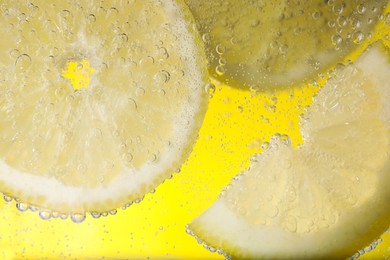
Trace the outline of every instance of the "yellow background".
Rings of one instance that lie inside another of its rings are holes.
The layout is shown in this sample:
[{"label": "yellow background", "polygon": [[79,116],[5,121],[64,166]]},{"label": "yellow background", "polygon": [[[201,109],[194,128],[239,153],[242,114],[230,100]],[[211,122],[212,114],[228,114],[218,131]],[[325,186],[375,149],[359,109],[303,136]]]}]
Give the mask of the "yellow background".
[{"label": "yellow background", "polygon": [[[0,202],[0,257],[5,259],[36,258],[45,257],[49,259],[66,258],[92,259],[105,257],[109,259],[144,258],[191,258],[222,258],[222,256],[208,251],[192,237],[185,233],[185,225],[198,216],[216,200],[220,192],[234,175],[248,166],[250,156],[261,151],[261,144],[276,133],[287,134],[291,137],[293,144],[301,142],[298,127],[299,115],[303,112],[318,88],[309,85],[285,91],[274,91],[253,93],[224,86],[217,86],[214,95],[210,100],[209,110],[193,152],[180,173],[175,175],[157,188],[155,194],[148,194],[142,202],[125,210],[119,209],[116,215],[94,219],[89,215],[83,223],[75,224],[68,220],[52,219],[48,221],[41,220],[36,212],[19,212],[13,203]],[[382,235],[383,241],[375,250],[363,256],[367,258],[381,258],[390,257],[390,233]],[[379,38],[390,48],[390,41],[384,36],[390,33],[389,27],[383,20],[371,42]]]}]

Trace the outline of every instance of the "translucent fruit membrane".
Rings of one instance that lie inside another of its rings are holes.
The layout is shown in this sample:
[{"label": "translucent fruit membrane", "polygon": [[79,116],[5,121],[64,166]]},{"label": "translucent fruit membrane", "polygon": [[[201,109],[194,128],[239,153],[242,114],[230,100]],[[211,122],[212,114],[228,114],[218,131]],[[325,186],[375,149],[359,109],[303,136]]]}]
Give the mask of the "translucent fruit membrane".
[{"label": "translucent fruit membrane", "polygon": [[[17,210],[14,203],[0,202],[0,256],[5,259],[38,258],[46,257],[50,259],[67,258],[76,258],[80,259],[101,257],[121,259],[130,258],[192,258],[223,259],[222,255],[208,250],[185,232],[185,226],[213,204],[223,189],[237,173],[247,168],[249,164],[249,159],[253,154],[262,152],[267,143],[274,134],[288,135],[295,146],[303,141],[299,131],[299,117],[311,102],[313,96],[325,82],[320,80],[315,84],[307,84],[301,87],[265,92],[240,90],[234,86],[216,84],[208,87],[210,98],[209,108],[197,142],[186,164],[181,168],[181,172],[157,188],[155,193],[146,195],[142,203],[133,205],[125,210],[119,209],[108,212],[97,220],[89,216],[80,224],[76,225],[68,220],[64,221],[56,215],[47,221],[42,221],[35,212],[29,210],[23,213]],[[371,38],[366,39],[359,45],[363,50],[369,43],[379,39],[390,48],[390,16],[387,9]],[[385,233],[374,250],[360,257],[369,259],[390,257],[390,234]],[[361,52],[356,52],[350,57],[355,58]],[[369,246],[365,251],[371,251]]]}]

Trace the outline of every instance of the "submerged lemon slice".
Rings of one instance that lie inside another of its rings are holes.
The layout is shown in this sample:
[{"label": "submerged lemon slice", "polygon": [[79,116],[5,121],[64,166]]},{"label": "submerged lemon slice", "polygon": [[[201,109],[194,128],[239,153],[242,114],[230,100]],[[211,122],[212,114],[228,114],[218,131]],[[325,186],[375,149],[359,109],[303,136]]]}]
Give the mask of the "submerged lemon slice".
[{"label": "submerged lemon slice", "polygon": [[352,50],[363,41],[370,37],[370,33],[383,12],[383,7],[387,4],[387,0],[356,0],[352,1],[334,0],[315,0],[310,2],[299,0],[256,1],[248,0],[216,0],[212,1],[196,0],[185,0],[193,13],[207,49],[210,74],[219,81],[231,86],[259,88],[282,86],[314,78],[316,73],[321,73]]},{"label": "submerged lemon slice", "polygon": [[349,257],[383,233],[390,226],[390,191],[387,186],[390,181],[390,105],[388,101],[390,97],[390,84],[388,80],[390,73],[390,58],[377,45],[362,55],[356,63],[335,70],[331,78],[315,98],[302,124],[304,143],[301,147],[295,150],[284,140],[276,136],[272,141],[270,146],[263,154],[254,156],[249,169],[238,176],[213,205],[190,225],[192,232],[211,247],[221,249],[229,255],[247,258],[324,258],[328,259]]},{"label": "submerged lemon slice", "polygon": [[22,202],[44,209],[66,213],[83,213],[87,211],[108,211],[140,199],[180,168],[181,164],[189,154],[195,141],[206,110],[208,96],[204,87],[209,80],[200,38],[193,29],[193,20],[185,4],[177,0],[157,1],[153,0],[133,1],[49,1],[39,0],[31,1],[2,1],[0,20],[2,38],[0,42],[0,190]]}]

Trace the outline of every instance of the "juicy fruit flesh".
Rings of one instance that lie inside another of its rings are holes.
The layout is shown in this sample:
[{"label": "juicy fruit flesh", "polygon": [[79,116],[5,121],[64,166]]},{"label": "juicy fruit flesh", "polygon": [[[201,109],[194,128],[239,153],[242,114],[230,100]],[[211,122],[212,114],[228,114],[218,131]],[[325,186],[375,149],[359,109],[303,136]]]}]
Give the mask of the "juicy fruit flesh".
[{"label": "juicy fruit flesh", "polygon": [[243,174],[238,176],[222,197],[207,211],[191,224],[191,229],[211,246],[224,249],[227,253],[244,257],[303,257],[344,258],[350,256],[359,249],[367,245],[388,228],[390,193],[386,186],[390,179],[390,140],[389,131],[390,127],[389,84],[387,78],[390,73],[389,62],[378,47],[373,47],[353,65],[338,69],[316,97],[303,123],[303,133],[305,142],[300,149],[294,150],[287,144],[275,139],[264,154],[254,157],[249,170]]},{"label": "juicy fruit flesh", "polygon": [[368,37],[388,1],[359,0],[349,1],[327,1],[319,0],[307,2],[299,0],[289,1],[284,0],[272,1],[228,0],[207,1],[199,0],[185,0],[195,17],[205,43],[209,59],[209,70],[211,75],[218,80],[232,86],[258,88],[277,86],[285,86],[313,78],[314,74],[322,72],[339,60]]},{"label": "juicy fruit flesh", "polygon": [[[188,154],[204,114],[206,95],[203,90],[206,81],[202,67],[204,57],[195,45],[196,39],[187,22],[188,17],[183,4],[172,1],[137,1],[133,2],[109,1],[98,5],[89,1],[56,1],[49,4],[45,1],[24,2],[5,1],[2,5],[0,21],[3,38],[1,42],[0,67],[2,82],[0,90],[0,158],[0,187],[2,191],[25,202],[51,210],[81,212],[93,210],[109,210],[141,198],[174,172]],[[76,82],[72,76],[71,68],[83,65],[86,82]]]}]

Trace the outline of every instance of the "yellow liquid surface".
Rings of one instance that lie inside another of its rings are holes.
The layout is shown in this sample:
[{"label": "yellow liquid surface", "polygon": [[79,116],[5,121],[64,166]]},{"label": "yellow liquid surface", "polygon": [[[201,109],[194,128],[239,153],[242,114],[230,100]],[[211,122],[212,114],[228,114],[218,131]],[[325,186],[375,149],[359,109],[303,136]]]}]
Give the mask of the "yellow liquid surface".
[{"label": "yellow liquid surface", "polygon": [[[101,258],[117,259],[142,258],[223,258],[223,256],[208,251],[185,231],[185,226],[209,207],[217,198],[220,192],[229,182],[231,178],[248,166],[250,156],[262,151],[261,144],[269,140],[271,136],[277,133],[289,135],[294,145],[301,143],[299,128],[299,116],[310,103],[313,96],[319,88],[310,85],[286,91],[276,90],[268,93],[262,92],[256,94],[227,86],[217,85],[213,96],[197,143],[190,157],[183,167],[181,172],[158,187],[155,193],[146,195],[142,202],[131,206],[125,210],[119,209],[115,215],[95,219],[88,215],[86,220],[80,224],[74,224],[71,220],[52,219],[45,221],[39,218],[37,212],[19,212],[13,203],[0,202],[0,258],[6,259],[37,258],[45,257],[49,259],[66,258],[90,259]],[[383,258],[390,258],[390,232],[382,236],[383,240],[376,249],[363,255],[362,259]],[[380,39],[390,48],[390,41],[386,35],[390,35],[390,28],[385,17],[369,42]]]}]

